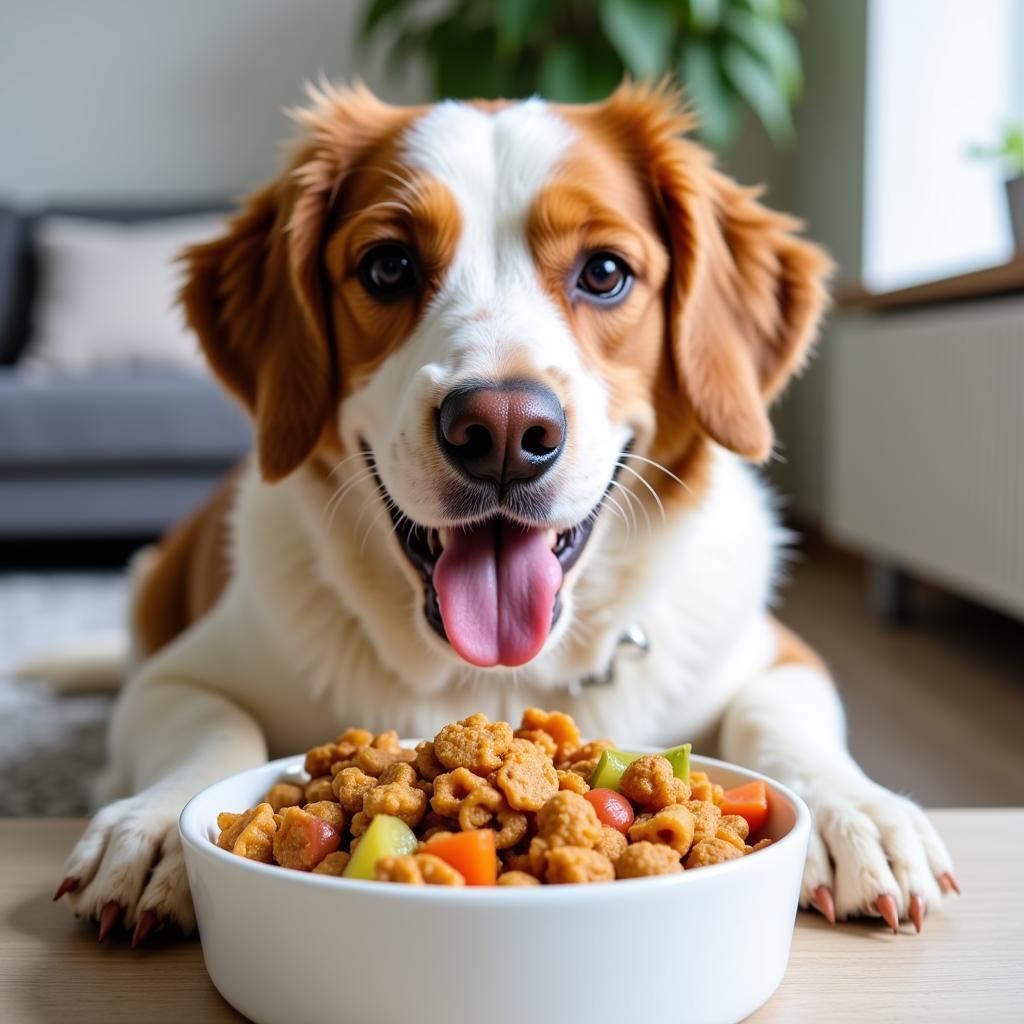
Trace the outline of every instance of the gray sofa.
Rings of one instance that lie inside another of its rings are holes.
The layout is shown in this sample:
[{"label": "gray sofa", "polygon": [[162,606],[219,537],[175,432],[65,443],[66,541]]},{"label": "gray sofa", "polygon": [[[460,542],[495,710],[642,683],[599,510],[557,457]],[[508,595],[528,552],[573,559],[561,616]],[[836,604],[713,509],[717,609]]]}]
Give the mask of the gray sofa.
[{"label": "gray sofa", "polygon": [[[30,379],[18,374],[16,366],[30,336],[36,279],[32,239],[39,212],[29,215],[0,206],[0,541],[53,539],[140,538],[155,535],[198,504],[220,476],[250,448],[250,427],[244,415],[212,379],[160,372]],[[223,209],[223,203],[103,208],[84,206],[54,208],[45,212],[117,221],[138,221]]]}]

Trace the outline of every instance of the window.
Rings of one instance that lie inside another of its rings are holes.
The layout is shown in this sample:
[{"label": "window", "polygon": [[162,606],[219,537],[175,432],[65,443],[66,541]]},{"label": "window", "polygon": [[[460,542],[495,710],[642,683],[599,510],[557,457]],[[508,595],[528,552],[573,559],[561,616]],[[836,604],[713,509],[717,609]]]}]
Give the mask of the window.
[{"label": "window", "polygon": [[1007,119],[1024,117],[1024,0],[869,0],[867,81],[863,279],[870,290],[883,291],[1005,262],[1013,252],[1001,165],[970,157],[972,145],[994,143]]}]

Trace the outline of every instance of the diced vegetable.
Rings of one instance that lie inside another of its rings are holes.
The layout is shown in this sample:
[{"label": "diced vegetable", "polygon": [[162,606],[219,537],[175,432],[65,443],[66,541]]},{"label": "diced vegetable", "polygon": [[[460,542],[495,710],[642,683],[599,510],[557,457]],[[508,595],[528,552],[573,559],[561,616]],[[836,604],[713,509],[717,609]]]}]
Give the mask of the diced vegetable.
[{"label": "diced vegetable", "polygon": [[689,742],[662,752],[662,756],[669,760],[673,768],[673,773],[675,777],[685,782],[689,783],[689,759],[692,746]]},{"label": "diced vegetable", "polygon": [[375,876],[375,866],[378,859],[388,856],[399,856],[416,852],[420,843],[413,832],[401,819],[388,815],[377,815],[373,819],[358,844],[344,872],[342,877],[366,880],[373,880]]},{"label": "diced vegetable", "polygon": [[440,835],[427,841],[420,852],[432,854],[443,860],[462,874],[467,885],[495,885],[497,876],[495,833],[492,829],[479,829],[446,835]]},{"label": "diced vegetable", "polygon": [[[619,792],[621,777],[629,765],[643,754],[613,749],[609,749],[604,751],[589,781],[592,788],[606,788]],[[688,743],[669,749],[660,754],[671,762],[674,776],[688,783],[689,780],[689,757],[692,745]]]},{"label": "diced vegetable", "polygon": [[756,780],[725,792],[721,806],[722,815],[738,815],[746,819],[752,835],[764,827],[768,817],[767,793],[765,783],[761,780]]},{"label": "diced vegetable", "polygon": [[620,794],[609,788],[594,788],[584,794],[584,798],[592,805],[601,823],[625,834],[633,823],[634,813],[630,801]]},{"label": "diced vegetable", "polygon": [[589,781],[592,788],[606,788],[618,792],[622,776],[629,764],[638,759],[642,755],[614,749],[608,749],[602,752],[600,759]]}]

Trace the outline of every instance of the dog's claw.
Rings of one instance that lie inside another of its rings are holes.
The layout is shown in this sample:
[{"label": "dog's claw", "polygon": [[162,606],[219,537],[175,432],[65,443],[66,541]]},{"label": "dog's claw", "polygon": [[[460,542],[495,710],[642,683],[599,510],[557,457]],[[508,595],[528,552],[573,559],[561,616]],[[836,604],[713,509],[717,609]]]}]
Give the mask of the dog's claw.
[{"label": "dog's claw", "polygon": [[926,906],[922,897],[917,893],[912,893],[910,899],[909,915],[915,927],[917,933],[920,934],[923,927],[923,921],[926,911]]},{"label": "dog's claw", "polygon": [[818,910],[830,925],[835,925],[835,908],[832,890],[826,885],[820,885],[814,890],[813,901]]},{"label": "dog's claw", "polygon": [[959,896],[961,891],[956,879],[951,872],[944,872],[938,879],[940,887],[943,893],[947,893],[953,891]]},{"label": "dog's claw", "polygon": [[80,878],[69,876],[64,878],[53,897],[53,901],[56,901],[66,894],[75,892],[78,888],[80,884]]},{"label": "dog's claw", "polygon": [[154,928],[160,924],[159,919],[155,913],[149,909],[140,914],[138,921],[131,940],[131,947],[135,948],[142,943]]},{"label": "dog's claw", "polygon": [[120,918],[123,912],[122,906],[117,901],[111,901],[104,905],[100,915],[99,926],[98,941],[102,943],[106,937]]},{"label": "dog's claw", "polygon": [[894,934],[898,934],[899,930],[898,923],[898,917],[895,899],[891,894],[881,894],[876,901],[876,907],[880,915],[890,927]]}]

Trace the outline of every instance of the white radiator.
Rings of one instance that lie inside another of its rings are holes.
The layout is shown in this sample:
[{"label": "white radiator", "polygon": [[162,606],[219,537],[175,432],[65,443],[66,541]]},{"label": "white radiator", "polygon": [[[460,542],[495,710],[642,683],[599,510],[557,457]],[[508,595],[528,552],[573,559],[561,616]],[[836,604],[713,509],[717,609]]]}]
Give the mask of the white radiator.
[{"label": "white radiator", "polygon": [[825,522],[836,539],[1024,619],[1024,297],[840,320],[833,325],[828,365],[828,423]]}]

